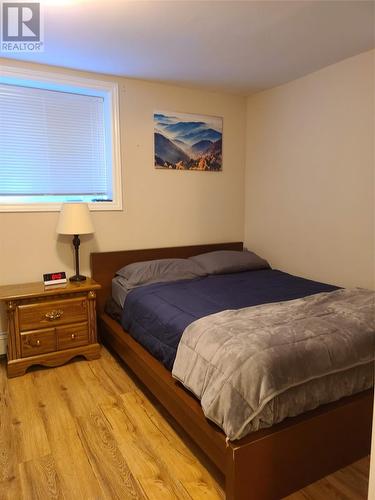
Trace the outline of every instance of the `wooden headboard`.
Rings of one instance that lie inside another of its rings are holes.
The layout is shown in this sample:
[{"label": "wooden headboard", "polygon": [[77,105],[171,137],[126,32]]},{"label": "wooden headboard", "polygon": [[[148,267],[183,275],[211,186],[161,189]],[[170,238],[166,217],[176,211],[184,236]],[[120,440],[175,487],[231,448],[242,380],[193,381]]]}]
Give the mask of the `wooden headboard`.
[{"label": "wooden headboard", "polygon": [[232,242],[230,243],[207,244],[201,245],[161,248],[104,252],[97,252],[91,253],[91,268],[92,278],[102,285],[102,289],[97,291],[97,303],[98,313],[101,314],[104,310],[104,306],[107,299],[111,294],[111,282],[116,272],[122,267],[130,263],[165,258],[187,258],[201,253],[219,250],[243,250],[243,242]]}]

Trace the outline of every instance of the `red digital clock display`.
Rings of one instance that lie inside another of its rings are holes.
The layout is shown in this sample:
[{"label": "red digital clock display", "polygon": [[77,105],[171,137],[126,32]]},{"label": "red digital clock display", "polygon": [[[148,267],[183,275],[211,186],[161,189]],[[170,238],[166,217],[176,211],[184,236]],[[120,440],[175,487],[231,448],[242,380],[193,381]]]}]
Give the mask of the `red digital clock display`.
[{"label": "red digital clock display", "polygon": [[44,284],[55,284],[66,283],[66,273],[64,272],[55,272],[53,273],[49,273],[43,274],[43,278]]}]

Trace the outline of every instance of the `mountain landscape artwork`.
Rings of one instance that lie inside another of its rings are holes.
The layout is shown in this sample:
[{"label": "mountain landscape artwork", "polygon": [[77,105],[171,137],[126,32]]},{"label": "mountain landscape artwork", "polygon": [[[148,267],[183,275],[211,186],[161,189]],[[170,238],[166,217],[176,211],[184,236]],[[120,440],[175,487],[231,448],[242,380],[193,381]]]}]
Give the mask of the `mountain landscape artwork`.
[{"label": "mountain landscape artwork", "polygon": [[159,169],[191,170],[208,171],[222,171],[222,118],[204,115],[199,115],[183,113],[154,112],[154,137],[155,167]]}]

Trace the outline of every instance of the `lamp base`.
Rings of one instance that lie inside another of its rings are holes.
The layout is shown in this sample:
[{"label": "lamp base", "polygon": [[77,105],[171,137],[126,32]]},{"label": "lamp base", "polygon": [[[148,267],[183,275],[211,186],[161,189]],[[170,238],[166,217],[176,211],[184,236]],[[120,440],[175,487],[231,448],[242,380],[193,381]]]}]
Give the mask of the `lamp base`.
[{"label": "lamp base", "polygon": [[70,277],[69,280],[72,282],[79,282],[84,281],[86,280],[86,276],[81,275],[77,274],[75,275]]}]

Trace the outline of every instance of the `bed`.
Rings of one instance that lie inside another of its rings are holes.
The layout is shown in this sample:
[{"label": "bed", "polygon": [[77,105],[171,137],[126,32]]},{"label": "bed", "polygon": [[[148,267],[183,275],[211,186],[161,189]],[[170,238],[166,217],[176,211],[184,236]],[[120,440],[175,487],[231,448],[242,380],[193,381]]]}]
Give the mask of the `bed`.
[{"label": "bed", "polygon": [[91,254],[92,277],[103,286],[98,295],[99,329],[102,341],[118,354],[223,473],[225,477],[226,498],[231,499],[273,499],[280,498],[368,454],[370,449],[372,410],[372,390],[325,405],[301,416],[290,418],[268,429],[263,429],[252,433],[240,440],[227,442],[224,432],[205,418],[199,402],[173,378],[168,370],[129,335],[124,334],[123,328],[104,311],[105,300],[111,295],[111,280],[118,269],[129,263],[155,259],[176,257],[183,258],[215,250],[242,250],[242,242],[211,245],[98,253]]}]

